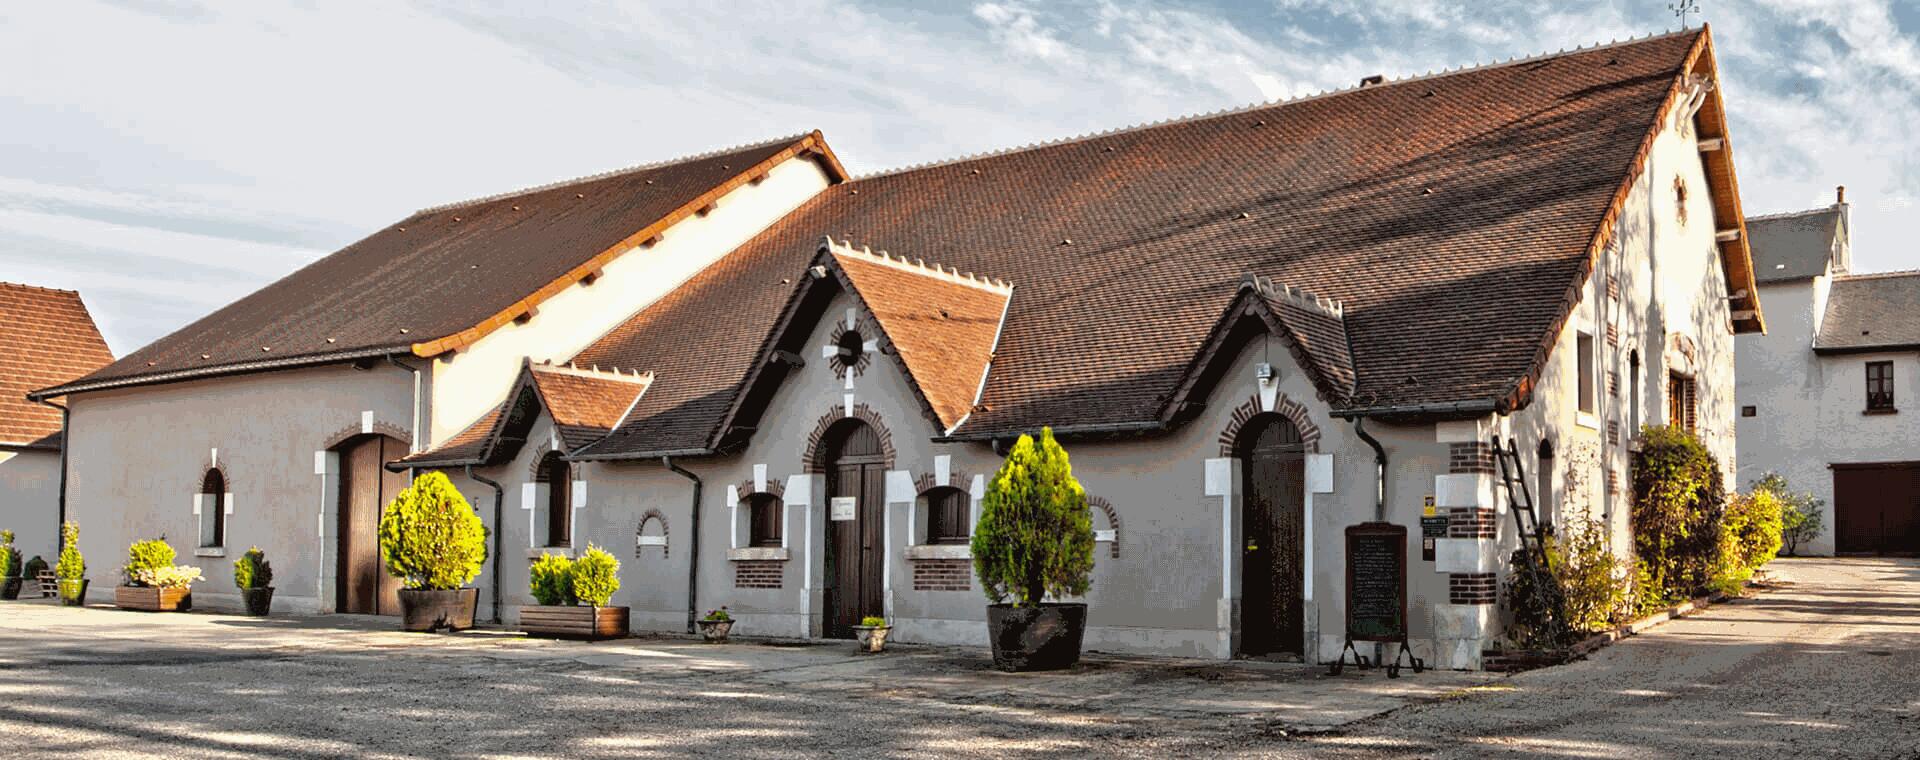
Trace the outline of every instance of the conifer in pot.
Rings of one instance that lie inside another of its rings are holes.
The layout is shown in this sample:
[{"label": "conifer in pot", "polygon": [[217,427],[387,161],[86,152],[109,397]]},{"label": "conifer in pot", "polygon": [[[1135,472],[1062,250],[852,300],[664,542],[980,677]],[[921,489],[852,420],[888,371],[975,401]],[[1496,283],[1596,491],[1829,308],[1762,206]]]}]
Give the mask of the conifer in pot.
[{"label": "conifer in pot", "polygon": [[1069,457],[1047,428],[1038,442],[1023,434],[987,487],[971,546],[975,570],[989,599],[988,622],[996,667],[1009,671],[1060,669],[1077,663],[1087,617],[1087,605],[1047,600],[1085,594],[1091,579],[1094,539],[1085,492],[1072,475]]},{"label": "conifer in pot", "polygon": [[254,616],[265,616],[269,614],[274,590],[272,585],[273,571],[261,548],[254,546],[234,562],[234,581],[243,598],[247,614]]},{"label": "conifer in pot", "polygon": [[478,575],[487,557],[486,539],[489,530],[444,473],[434,471],[420,475],[385,508],[379,526],[379,546],[387,572],[404,583],[399,595],[402,608],[402,628],[409,631],[462,630],[473,627],[478,590],[468,585]]}]

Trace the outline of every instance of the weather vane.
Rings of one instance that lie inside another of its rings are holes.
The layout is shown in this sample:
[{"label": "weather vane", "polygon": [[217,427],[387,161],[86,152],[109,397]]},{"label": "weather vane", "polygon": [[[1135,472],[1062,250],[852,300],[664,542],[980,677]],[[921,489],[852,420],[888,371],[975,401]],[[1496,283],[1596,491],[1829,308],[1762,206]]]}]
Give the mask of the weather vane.
[{"label": "weather vane", "polygon": [[1680,19],[1683,30],[1688,27],[1688,15],[1693,14],[1700,14],[1698,0],[1678,0],[1678,2],[1668,4],[1668,8]]}]

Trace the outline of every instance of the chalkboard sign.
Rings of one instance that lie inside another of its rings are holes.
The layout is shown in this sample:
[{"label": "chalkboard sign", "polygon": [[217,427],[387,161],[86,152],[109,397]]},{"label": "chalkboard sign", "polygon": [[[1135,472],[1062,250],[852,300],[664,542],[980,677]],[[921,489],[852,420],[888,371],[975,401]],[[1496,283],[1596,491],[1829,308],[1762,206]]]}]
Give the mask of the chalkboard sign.
[{"label": "chalkboard sign", "polygon": [[1347,637],[1355,641],[1404,641],[1406,637],[1406,598],[1405,591],[1407,530],[1404,526],[1379,522],[1370,522],[1346,528]]}]

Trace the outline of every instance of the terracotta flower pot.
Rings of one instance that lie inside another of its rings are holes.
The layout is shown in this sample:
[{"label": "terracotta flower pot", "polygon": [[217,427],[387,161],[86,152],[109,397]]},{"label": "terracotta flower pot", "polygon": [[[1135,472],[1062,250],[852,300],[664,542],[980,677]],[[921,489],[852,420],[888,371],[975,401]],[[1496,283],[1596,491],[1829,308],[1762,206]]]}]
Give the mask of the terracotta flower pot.
[{"label": "terracotta flower pot", "polygon": [[879,653],[883,651],[892,626],[857,626],[852,626],[859,644],[858,651],[866,653]]},{"label": "terracotta flower pot", "polygon": [[703,619],[697,621],[703,640],[708,643],[724,643],[728,640],[734,620],[707,620]]},{"label": "terracotta flower pot", "polygon": [[402,630],[412,632],[428,632],[444,628],[454,632],[473,628],[478,595],[478,588],[462,588],[450,590],[420,589],[401,589],[398,593],[402,608]]},{"label": "terracotta flower pot", "polygon": [[58,590],[63,606],[84,606],[89,582],[86,578],[80,579],[61,579],[57,581]]},{"label": "terracotta flower pot", "polygon": [[988,623],[995,667],[1010,672],[1066,669],[1078,662],[1087,618],[1087,604],[1056,603],[1020,608],[1007,603],[988,606]]},{"label": "terracotta flower pot", "polygon": [[263,588],[244,588],[240,590],[245,606],[248,615],[264,617],[269,614],[274,591],[273,587]]}]

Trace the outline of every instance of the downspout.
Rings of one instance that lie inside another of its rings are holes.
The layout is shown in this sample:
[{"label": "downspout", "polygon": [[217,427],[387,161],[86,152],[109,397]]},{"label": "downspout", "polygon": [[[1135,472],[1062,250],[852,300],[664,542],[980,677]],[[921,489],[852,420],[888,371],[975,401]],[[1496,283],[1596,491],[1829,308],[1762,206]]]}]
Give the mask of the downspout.
[{"label": "downspout", "polygon": [[401,362],[391,354],[387,354],[383,357],[390,363],[411,373],[413,382],[412,393],[412,408],[410,420],[409,454],[417,454],[422,450],[420,444],[422,437],[420,432],[422,403],[422,369]]},{"label": "downspout", "polygon": [[60,447],[60,472],[57,502],[57,520],[54,535],[61,536],[67,517],[68,455],[68,443],[70,431],[70,408],[45,399],[35,398],[37,403],[60,410],[62,417]]},{"label": "downspout", "polygon": [[494,517],[492,535],[492,556],[494,563],[491,593],[493,615],[492,622],[499,624],[503,622],[501,607],[502,602],[501,537],[503,530],[503,488],[498,482],[478,474],[471,463],[464,467],[468,479],[490,486],[494,494]]},{"label": "downspout", "polygon": [[695,632],[695,621],[698,617],[697,604],[697,582],[699,569],[700,503],[704,482],[695,474],[676,465],[670,456],[663,456],[660,461],[668,469],[691,481],[693,485],[691,508],[691,539],[689,543],[689,570],[687,580],[687,620],[686,631],[690,634]]},{"label": "downspout", "polygon": [[1354,416],[1352,420],[1355,433],[1374,450],[1376,457],[1376,498],[1375,521],[1386,521],[1385,497],[1387,478],[1388,456],[1382,444],[1365,430],[1364,424],[1365,416]]}]

